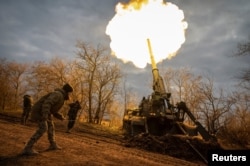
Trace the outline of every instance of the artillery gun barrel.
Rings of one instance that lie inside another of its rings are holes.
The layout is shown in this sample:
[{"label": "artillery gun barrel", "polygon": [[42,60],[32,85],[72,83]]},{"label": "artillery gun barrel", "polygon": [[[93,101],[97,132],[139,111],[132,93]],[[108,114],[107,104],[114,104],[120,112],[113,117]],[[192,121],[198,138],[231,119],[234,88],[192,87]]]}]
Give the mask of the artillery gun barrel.
[{"label": "artillery gun barrel", "polygon": [[147,42],[150,55],[151,63],[152,67],[153,81],[153,88],[154,92],[159,92],[162,97],[166,97],[166,92],[163,80],[159,73],[157,66],[155,62],[154,56],[153,53],[151,46],[150,39],[147,39]]},{"label": "artillery gun barrel", "polygon": [[158,70],[156,65],[153,53],[151,46],[150,39],[147,39],[147,42],[150,56],[152,68],[152,70]]}]

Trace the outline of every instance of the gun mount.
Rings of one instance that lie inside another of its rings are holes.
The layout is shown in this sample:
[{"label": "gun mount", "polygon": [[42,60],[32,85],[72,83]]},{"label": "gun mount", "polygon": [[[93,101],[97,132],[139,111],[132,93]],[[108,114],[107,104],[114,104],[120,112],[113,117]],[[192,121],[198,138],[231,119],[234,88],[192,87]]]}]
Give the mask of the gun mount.
[{"label": "gun mount", "polygon": [[[138,108],[135,109],[125,110],[123,121],[123,126],[128,136],[134,136],[143,132],[148,133],[152,135],[161,136],[168,134],[182,134],[190,136],[195,136],[199,133],[205,141],[209,140],[214,139],[206,130],[195,118],[191,112],[186,105],[186,103],[181,101],[174,106],[170,101],[171,93],[166,92],[163,80],[156,65],[149,38],[147,40],[148,48],[149,50],[152,68],[153,82],[153,90],[152,94],[147,97],[143,97],[143,98]],[[193,121],[195,125],[193,126],[186,125],[183,121],[184,121],[184,114],[187,114],[189,118]]]}]

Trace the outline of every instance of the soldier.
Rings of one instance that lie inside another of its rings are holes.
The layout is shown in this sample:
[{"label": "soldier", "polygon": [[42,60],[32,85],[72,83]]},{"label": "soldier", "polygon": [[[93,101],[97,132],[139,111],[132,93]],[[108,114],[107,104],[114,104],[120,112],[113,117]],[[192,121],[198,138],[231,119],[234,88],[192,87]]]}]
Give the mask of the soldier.
[{"label": "soldier", "polygon": [[144,97],[146,96],[144,96],[141,101],[139,105],[139,114],[140,116],[148,110],[146,110],[147,108],[147,99]]},{"label": "soldier", "polygon": [[26,125],[27,120],[29,116],[30,111],[32,106],[32,99],[30,95],[24,95],[23,98],[23,111],[21,119],[21,124]]},{"label": "soldier", "polygon": [[60,109],[63,105],[65,100],[69,100],[69,92],[73,92],[73,88],[68,84],[65,84],[61,89],[57,89],[56,88],[54,92],[49,93],[41,98],[36,102],[32,108],[31,115],[31,120],[37,122],[38,124],[38,128],[37,130],[30,139],[25,146],[22,153],[24,155],[34,155],[39,153],[33,149],[33,146],[47,130],[48,138],[50,144],[49,148],[46,150],[54,150],[61,149],[61,147],[56,144],[55,138],[54,136],[55,132],[54,125],[52,117],[52,115],[56,118],[62,120],[66,119],[59,113],[58,113]]},{"label": "soldier", "polygon": [[76,117],[79,109],[80,111],[81,107],[79,101],[77,100],[76,102],[69,104],[70,108],[69,112],[68,110],[69,123],[68,121],[67,131],[65,132],[70,133],[70,131],[73,127],[75,123]]}]

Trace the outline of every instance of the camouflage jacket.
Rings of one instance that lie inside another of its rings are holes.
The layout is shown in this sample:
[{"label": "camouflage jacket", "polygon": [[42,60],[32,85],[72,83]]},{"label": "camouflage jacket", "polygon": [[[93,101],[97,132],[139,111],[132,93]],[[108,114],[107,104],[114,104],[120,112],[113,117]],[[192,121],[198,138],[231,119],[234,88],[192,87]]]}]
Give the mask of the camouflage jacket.
[{"label": "camouflage jacket", "polygon": [[70,108],[69,112],[68,110],[68,115],[70,119],[73,118],[74,119],[75,118],[77,114],[79,109],[81,109],[81,108],[80,104],[75,102],[76,103],[73,103],[69,104]]},{"label": "camouflage jacket", "polygon": [[61,120],[63,120],[63,116],[59,113],[58,113],[64,103],[65,97],[67,95],[65,91],[62,89],[55,89],[55,91],[50,93],[46,95],[41,98],[33,105],[31,113],[31,119],[32,121],[51,120],[52,117],[50,116],[52,115],[57,118]]}]

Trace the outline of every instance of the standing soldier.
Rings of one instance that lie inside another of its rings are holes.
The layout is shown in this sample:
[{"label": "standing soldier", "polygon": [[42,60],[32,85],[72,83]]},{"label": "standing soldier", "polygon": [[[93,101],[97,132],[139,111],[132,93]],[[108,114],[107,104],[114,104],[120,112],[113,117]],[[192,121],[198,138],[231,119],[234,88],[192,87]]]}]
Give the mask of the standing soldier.
[{"label": "standing soldier", "polygon": [[33,149],[33,145],[41,138],[43,134],[47,131],[48,137],[48,139],[50,143],[48,150],[54,150],[61,149],[61,147],[56,144],[55,137],[54,138],[55,131],[52,116],[61,120],[62,120],[66,119],[59,113],[58,113],[60,109],[63,105],[65,100],[69,100],[69,92],[73,92],[73,88],[68,84],[65,84],[61,89],[57,89],[56,88],[54,92],[49,93],[41,98],[36,102],[32,108],[31,115],[31,120],[32,120],[38,123],[38,128],[37,130],[26,144],[22,153],[24,155],[34,155],[39,153],[34,150]]},{"label": "standing soldier", "polygon": [[28,117],[29,117],[29,114],[31,110],[32,104],[32,99],[30,95],[24,95],[23,98],[23,111],[21,119],[21,124],[26,125]]},{"label": "standing soldier", "polygon": [[68,110],[69,123],[68,121],[67,131],[65,132],[70,133],[70,131],[73,127],[75,123],[76,117],[79,109],[80,111],[81,107],[79,101],[77,100],[76,102],[69,104],[70,108],[69,112]]}]

